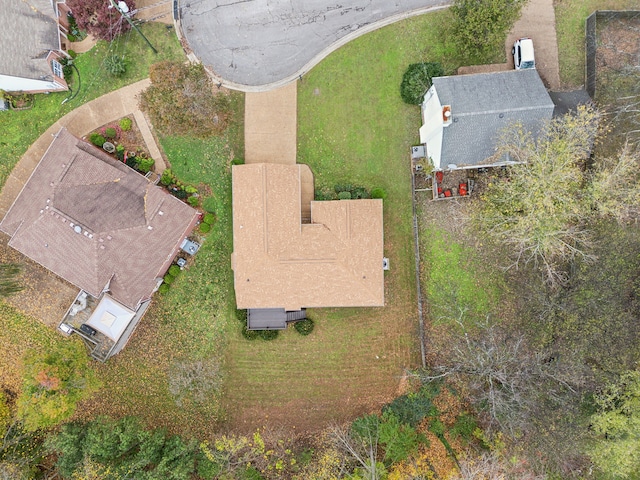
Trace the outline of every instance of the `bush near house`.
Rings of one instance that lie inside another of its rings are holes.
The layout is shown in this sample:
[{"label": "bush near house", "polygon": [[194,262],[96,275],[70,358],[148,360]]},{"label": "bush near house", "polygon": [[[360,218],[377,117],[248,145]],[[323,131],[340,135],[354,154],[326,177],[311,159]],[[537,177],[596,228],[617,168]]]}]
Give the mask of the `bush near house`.
[{"label": "bush near house", "polygon": [[92,144],[101,148],[102,146],[106,141],[105,137],[99,134],[94,132],[89,135],[89,140]]},{"label": "bush near house", "polygon": [[312,319],[307,318],[307,319],[302,320],[294,323],[294,328],[299,334],[304,336],[308,335],[313,331],[314,327],[314,323]]},{"label": "bush near house", "polygon": [[433,77],[443,76],[445,74],[444,69],[440,63],[436,62],[423,62],[409,65],[403,76],[400,88],[400,93],[402,100],[406,103],[414,105],[420,105],[425,94],[431,86]]}]

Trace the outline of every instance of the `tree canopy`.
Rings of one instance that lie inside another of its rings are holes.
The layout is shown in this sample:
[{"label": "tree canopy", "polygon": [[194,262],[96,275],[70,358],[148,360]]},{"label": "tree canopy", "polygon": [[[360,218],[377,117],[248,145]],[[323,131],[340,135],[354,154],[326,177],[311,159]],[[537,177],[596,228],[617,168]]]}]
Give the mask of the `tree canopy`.
[{"label": "tree canopy", "polygon": [[[637,192],[638,188],[621,177],[628,174],[633,165],[617,169],[614,162],[603,161],[593,176],[588,168],[587,163],[598,129],[599,113],[591,107],[580,107],[576,114],[553,119],[542,130],[536,139],[519,124],[510,125],[502,134],[497,156],[507,155],[511,160],[522,163],[508,168],[507,175],[489,184],[475,217],[478,226],[489,236],[508,246],[513,252],[513,265],[532,263],[541,268],[546,278],[552,283],[562,283],[567,279],[564,273],[567,263],[576,258],[591,259],[589,221],[596,214],[614,211],[612,206],[604,212],[600,208],[611,203],[603,201],[601,182],[621,182]],[[638,193],[626,192],[624,198],[631,198]]]},{"label": "tree canopy", "polygon": [[213,83],[201,64],[193,65],[186,65],[180,62],[172,62],[166,61],[151,65],[150,72],[151,86],[141,94],[140,106],[151,118],[153,125],[164,133],[171,135],[186,135],[204,138],[223,131],[226,127],[231,108],[229,96],[220,90],[214,94]]},{"label": "tree canopy", "polygon": [[[70,8],[74,18],[79,28],[99,39],[110,41],[120,34],[129,31],[131,28],[130,24],[123,18],[121,13],[113,6],[109,0],[67,0],[66,4]],[[135,0],[126,0],[125,3],[130,13],[136,8]]]},{"label": "tree canopy", "polygon": [[451,29],[454,40],[458,45],[458,50],[469,62],[480,63],[494,60],[493,56],[494,52],[501,51],[506,35],[520,15],[521,9],[527,0],[454,0],[451,10],[454,16],[454,20]]},{"label": "tree canopy", "polygon": [[618,381],[610,385],[606,390],[596,397],[596,402],[599,408],[597,413],[591,417],[592,428],[598,440],[591,449],[590,454],[592,460],[609,479],[623,479],[638,478],[637,474],[640,470],[640,371],[630,371],[622,375]]},{"label": "tree canopy", "polygon": [[18,415],[22,420],[27,431],[31,431],[56,425],[70,417],[74,412],[77,403],[91,395],[100,384],[88,364],[88,358],[84,346],[79,340],[75,341],[71,340],[43,354],[32,351],[27,352],[24,360],[25,368],[23,389],[17,401]]}]

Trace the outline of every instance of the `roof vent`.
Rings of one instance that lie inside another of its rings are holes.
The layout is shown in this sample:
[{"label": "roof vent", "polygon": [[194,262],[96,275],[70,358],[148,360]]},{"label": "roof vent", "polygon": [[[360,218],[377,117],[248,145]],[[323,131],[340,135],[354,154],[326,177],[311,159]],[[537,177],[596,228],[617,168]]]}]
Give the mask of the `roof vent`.
[{"label": "roof vent", "polygon": [[446,126],[450,125],[452,121],[452,117],[451,106],[449,105],[444,105],[442,108],[442,115],[443,125]]}]

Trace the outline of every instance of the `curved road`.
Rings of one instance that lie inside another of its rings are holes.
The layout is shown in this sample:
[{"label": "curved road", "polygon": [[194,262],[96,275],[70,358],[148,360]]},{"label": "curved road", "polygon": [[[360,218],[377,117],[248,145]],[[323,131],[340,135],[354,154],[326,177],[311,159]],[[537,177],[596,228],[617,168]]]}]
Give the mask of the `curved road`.
[{"label": "curved road", "polygon": [[332,51],[358,36],[399,20],[447,6],[451,0],[177,0],[180,19],[178,24],[184,38],[197,58],[203,62],[221,82],[230,87],[246,91],[268,90],[285,84],[305,73]]}]

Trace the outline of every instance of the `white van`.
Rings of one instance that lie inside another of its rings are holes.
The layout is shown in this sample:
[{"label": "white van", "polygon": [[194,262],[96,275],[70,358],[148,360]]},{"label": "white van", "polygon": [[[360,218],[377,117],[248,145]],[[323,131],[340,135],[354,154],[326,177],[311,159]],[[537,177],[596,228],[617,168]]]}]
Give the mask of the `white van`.
[{"label": "white van", "polygon": [[514,59],[515,70],[535,68],[535,60],[533,42],[530,38],[521,38],[516,41],[512,49],[512,52]]}]

